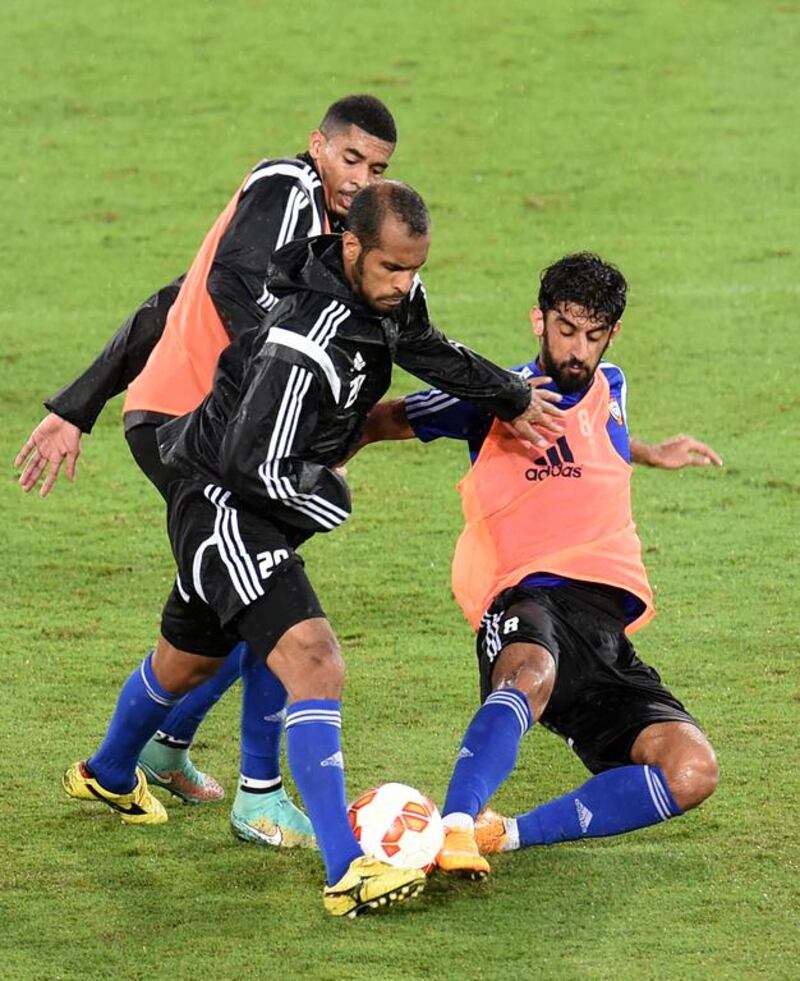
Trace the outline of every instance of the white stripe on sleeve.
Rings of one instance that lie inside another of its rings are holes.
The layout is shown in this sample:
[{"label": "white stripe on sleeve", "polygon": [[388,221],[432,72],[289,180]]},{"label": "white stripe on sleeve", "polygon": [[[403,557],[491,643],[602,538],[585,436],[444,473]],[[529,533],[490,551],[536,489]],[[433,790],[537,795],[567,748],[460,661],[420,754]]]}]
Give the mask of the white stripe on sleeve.
[{"label": "white stripe on sleeve", "polygon": [[321,367],[330,386],[334,399],[338,403],[341,392],[341,383],[330,355],[324,349],[321,345],[308,337],[280,327],[273,327],[269,332],[267,340],[298,351],[317,363]]},{"label": "white stripe on sleeve", "polygon": [[412,402],[411,397],[407,397],[405,401],[406,414],[408,419],[413,419],[437,413],[459,402],[459,398],[450,396],[445,393],[440,393],[437,398],[422,402]]}]

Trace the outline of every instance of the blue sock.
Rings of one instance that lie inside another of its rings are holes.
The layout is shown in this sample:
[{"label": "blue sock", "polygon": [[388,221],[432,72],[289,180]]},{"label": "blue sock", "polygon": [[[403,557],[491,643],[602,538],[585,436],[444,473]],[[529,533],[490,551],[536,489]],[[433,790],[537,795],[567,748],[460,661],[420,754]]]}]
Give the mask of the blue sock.
[{"label": "blue sock", "polygon": [[504,688],[491,693],[471,721],[462,741],[448,789],[442,814],[446,818],[450,815],[474,819],[495,791],[512,771],[515,765],[521,738],[533,723],[526,696],[520,690]]},{"label": "blue sock", "polygon": [[87,763],[90,771],[103,787],[114,793],[128,793],[136,784],[135,769],[141,750],[159,727],[174,705],[182,696],[167,692],[156,680],[151,663],[153,655],[152,650],[133,672],[122,687],[115,710],[101,745]]},{"label": "blue sock", "polygon": [[605,771],[593,777],[576,790],[540,806],[516,819],[519,847],[550,844],[584,838],[616,835],[651,825],[683,813],[671,795],[662,771],[657,766],[641,765],[630,765]]},{"label": "blue sock", "polygon": [[348,818],[345,791],[344,766],[340,740],[341,718],[340,701],[331,699],[311,699],[296,702],[288,707],[286,717],[287,755],[295,783],[303,799],[325,864],[328,885],[336,883],[347,870],[352,860],[364,854],[355,838]]},{"label": "blue sock", "polygon": [[240,642],[222,662],[217,674],[188,692],[172,710],[159,728],[158,737],[159,741],[176,748],[189,748],[197,729],[207,714],[227,690],[240,677],[240,660],[247,646]]},{"label": "blue sock", "polygon": [[282,784],[280,773],[280,750],[287,695],[285,687],[265,664],[263,657],[258,657],[247,647],[242,657],[242,674],[243,688],[241,730],[241,789],[250,793],[269,792],[279,789]]}]

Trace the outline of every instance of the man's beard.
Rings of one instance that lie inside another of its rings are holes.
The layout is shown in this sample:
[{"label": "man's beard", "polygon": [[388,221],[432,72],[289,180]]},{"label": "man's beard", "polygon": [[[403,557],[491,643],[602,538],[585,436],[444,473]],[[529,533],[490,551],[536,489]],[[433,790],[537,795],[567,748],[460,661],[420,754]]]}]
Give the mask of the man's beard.
[{"label": "man's beard", "polygon": [[[565,394],[572,394],[580,392],[588,388],[593,379],[597,366],[593,369],[585,362],[572,358],[557,364],[553,359],[547,343],[547,335],[546,330],[542,337],[542,344],[540,352],[541,365],[546,375],[553,379],[559,391]],[[578,374],[569,374],[568,369],[573,367],[579,367],[583,370]]]},{"label": "man's beard", "polygon": [[394,296],[380,296],[369,298],[364,291],[364,269],[366,253],[363,248],[352,267],[353,289],[355,294],[372,310],[381,316],[396,317],[397,311],[401,304],[395,304],[387,302]]}]

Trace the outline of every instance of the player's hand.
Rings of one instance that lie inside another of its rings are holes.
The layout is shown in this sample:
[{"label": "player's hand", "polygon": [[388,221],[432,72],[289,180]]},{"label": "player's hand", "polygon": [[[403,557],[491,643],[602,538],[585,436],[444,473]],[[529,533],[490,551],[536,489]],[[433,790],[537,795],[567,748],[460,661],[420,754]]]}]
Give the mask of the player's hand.
[{"label": "player's hand", "polygon": [[712,465],[719,467],[723,465],[722,459],[711,447],[689,435],[680,434],[647,447],[646,462],[653,466],[665,469],[679,469],[689,466],[695,466],[702,467]]},{"label": "player's hand", "polygon": [[541,387],[552,382],[551,378],[544,376],[528,380],[531,390],[531,400],[526,410],[509,423],[519,437],[542,449],[550,445],[553,439],[547,439],[540,430],[544,430],[556,434],[563,432],[564,426],[560,419],[564,414],[563,410],[558,409],[556,404],[563,397],[558,393],[545,390]]},{"label": "player's hand", "polygon": [[19,479],[19,483],[25,493],[31,492],[48,467],[40,493],[41,498],[47,496],[57,480],[62,464],[66,463],[65,473],[70,481],[74,480],[78,458],[80,454],[82,433],[78,427],[51,412],[35,428],[15,459],[14,467],[25,467]]}]

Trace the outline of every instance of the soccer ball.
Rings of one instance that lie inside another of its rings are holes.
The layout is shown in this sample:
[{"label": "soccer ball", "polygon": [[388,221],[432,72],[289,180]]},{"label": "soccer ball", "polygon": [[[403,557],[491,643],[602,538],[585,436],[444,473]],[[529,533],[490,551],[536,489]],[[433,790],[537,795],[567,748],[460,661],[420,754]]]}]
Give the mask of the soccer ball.
[{"label": "soccer ball", "polygon": [[349,808],[349,819],[355,835],[365,854],[396,866],[422,869],[427,872],[433,871],[436,856],[443,845],[444,831],[441,817],[436,806],[429,798],[410,786],[398,783],[386,783],[367,791],[355,800]]}]

